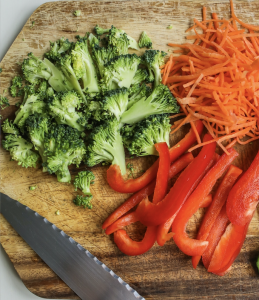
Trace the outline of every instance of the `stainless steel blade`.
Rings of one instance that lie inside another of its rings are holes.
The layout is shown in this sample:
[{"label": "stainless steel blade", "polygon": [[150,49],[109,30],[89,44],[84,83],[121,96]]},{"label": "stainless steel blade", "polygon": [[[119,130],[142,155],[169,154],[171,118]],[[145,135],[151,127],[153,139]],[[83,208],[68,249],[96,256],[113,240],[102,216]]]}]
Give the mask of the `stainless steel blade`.
[{"label": "stainless steel blade", "polygon": [[0,211],[6,219],[16,231],[57,275],[83,300],[135,300],[137,299],[146,300],[133,289],[111,270],[94,256],[53,224],[36,212],[16,201],[4,194],[0,193]]}]

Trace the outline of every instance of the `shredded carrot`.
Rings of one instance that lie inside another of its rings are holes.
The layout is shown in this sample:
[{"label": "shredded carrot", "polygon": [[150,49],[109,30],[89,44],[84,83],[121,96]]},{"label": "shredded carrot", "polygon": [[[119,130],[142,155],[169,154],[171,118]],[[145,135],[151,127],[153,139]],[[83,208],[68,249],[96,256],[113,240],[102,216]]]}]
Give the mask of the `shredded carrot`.
[{"label": "shredded carrot", "polygon": [[[193,150],[204,145],[195,131],[194,121],[200,119],[211,135],[224,152],[228,154],[227,150],[237,143],[246,144],[259,138],[259,31],[259,26],[248,24],[240,20],[235,14],[233,0],[230,0],[231,16],[229,20],[219,19],[217,13],[212,13],[212,19],[207,19],[205,6],[202,10],[202,22],[194,18],[194,24],[186,32],[193,30],[195,34],[186,36],[187,40],[196,39],[193,44],[186,43],[181,45],[172,43],[167,44],[172,47],[177,47],[181,50],[174,50],[175,54],[190,51],[185,55],[175,56],[171,55],[168,61],[162,69],[163,83],[167,85],[177,100],[182,109],[184,118],[173,123],[171,134],[175,132],[185,124],[190,123],[197,137],[198,145],[193,147],[189,151]],[[244,28],[237,28],[238,23]],[[199,27],[204,33],[198,32]]]}]

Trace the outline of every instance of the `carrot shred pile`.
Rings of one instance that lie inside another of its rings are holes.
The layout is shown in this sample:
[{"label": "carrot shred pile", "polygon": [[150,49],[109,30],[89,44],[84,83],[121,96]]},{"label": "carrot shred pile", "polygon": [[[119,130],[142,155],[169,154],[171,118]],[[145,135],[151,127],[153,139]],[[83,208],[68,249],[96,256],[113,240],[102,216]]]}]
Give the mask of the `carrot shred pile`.
[{"label": "carrot shred pile", "polygon": [[[195,39],[194,44],[185,43],[181,45],[171,43],[167,45],[181,48],[172,52],[182,54],[178,56],[171,55],[167,62],[161,69],[163,84],[167,85],[177,100],[185,117],[173,123],[171,134],[176,131],[183,125],[189,122],[196,133],[194,121],[200,119],[214,139],[209,142],[216,141],[223,151],[228,154],[228,149],[237,143],[246,144],[259,138],[259,34],[253,31],[259,31],[259,26],[247,24],[238,19],[234,12],[233,0],[230,0],[231,16],[229,20],[219,19],[216,13],[212,13],[212,19],[206,19],[206,7],[203,8],[203,21],[194,20],[194,25],[185,31],[188,32],[193,30],[196,35],[189,35],[186,39]],[[204,145],[197,134],[197,145],[188,150],[191,151]],[[201,29],[203,33],[198,33],[197,29]],[[242,28],[237,27],[238,22]]]}]

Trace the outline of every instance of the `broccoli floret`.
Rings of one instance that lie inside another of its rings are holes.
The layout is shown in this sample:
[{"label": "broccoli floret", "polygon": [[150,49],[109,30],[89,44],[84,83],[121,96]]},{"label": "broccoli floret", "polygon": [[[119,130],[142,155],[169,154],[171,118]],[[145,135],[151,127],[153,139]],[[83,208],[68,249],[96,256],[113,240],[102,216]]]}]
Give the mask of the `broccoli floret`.
[{"label": "broccoli floret", "polygon": [[161,52],[158,50],[146,50],[142,57],[142,62],[148,69],[154,73],[155,80],[154,81],[154,87],[158,86],[161,82],[162,78],[161,77],[161,73],[160,66],[164,64],[164,58],[166,55],[166,53],[162,51]]},{"label": "broccoli floret", "polygon": [[153,91],[151,95],[147,98],[143,98],[130,107],[128,110],[123,113],[121,120],[122,123],[133,124],[142,120],[146,118],[151,115],[157,114],[172,113],[177,113],[179,110],[176,100],[172,95],[170,91],[166,85],[160,84]]},{"label": "broccoli floret", "polygon": [[[55,94],[47,99],[47,104],[51,115],[55,118],[57,123],[61,124],[65,124],[70,126],[80,131],[84,131],[84,127],[78,123],[79,119],[80,119],[81,124],[84,118],[84,117],[82,113],[76,111],[76,108],[79,108],[82,102],[82,100],[75,91],[70,91],[66,92],[62,92]],[[87,122],[87,120],[84,121]]]},{"label": "broccoli floret", "polygon": [[129,54],[125,55],[121,55],[116,57],[112,59],[105,65],[103,81],[104,85],[103,86],[104,89],[110,90],[115,88],[118,87],[122,88],[123,87],[129,88],[135,75],[137,71],[138,66],[141,60],[136,54]]},{"label": "broccoli floret", "polygon": [[23,138],[20,136],[12,134],[8,134],[2,142],[3,148],[8,151],[9,151],[12,159],[18,162],[18,165],[20,165],[23,167],[36,167],[36,164],[39,158],[39,155],[31,150],[33,148],[33,144],[27,141]]},{"label": "broccoli floret", "polygon": [[74,49],[71,54],[72,56],[73,68],[77,79],[81,79],[83,84],[83,90],[86,91],[86,90],[91,93],[92,92],[99,92],[99,90],[97,74],[93,61],[89,52],[87,43],[88,43],[87,39],[83,38],[75,43],[75,45]]},{"label": "broccoli floret", "polygon": [[148,86],[145,84],[140,85],[138,84],[134,84],[129,90],[129,99],[127,109],[128,109],[134,104],[138,101],[141,100],[144,96],[144,98],[148,98],[151,94],[152,93],[152,89]]},{"label": "broccoli floret", "polygon": [[88,207],[86,208],[92,209],[92,205],[91,203],[92,197],[86,196],[77,195],[75,199],[73,201],[75,205],[79,206],[83,206],[84,208]]},{"label": "broccoli floret", "polygon": [[2,96],[1,94],[0,97],[0,109],[3,110],[8,107],[10,106],[10,104],[8,98],[7,98],[3,95],[5,94],[6,90],[5,90]]},{"label": "broccoli floret", "polygon": [[16,118],[15,116],[14,124],[21,128],[24,126],[26,120],[29,116],[38,113],[40,114],[46,111],[46,105],[44,101],[43,101],[45,94],[40,93],[38,94],[29,94],[29,93],[25,95],[26,99],[20,106],[16,113]]},{"label": "broccoli floret", "polygon": [[53,123],[49,128],[45,136],[44,143],[44,154],[47,155],[47,160],[44,165],[47,169],[50,174],[55,173],[59,182],[71,182],[71,176],[68,167],[71,164],[75,164],[79,166],[86,152],[84,143],[80,136],[81,134],[79,131],[71,127],[65,125],[61,125]]},{"label": "broccoli floret", "polygon": [[133,85],[135,84],[139,84],[144,81],[149,77],[147,70],[143,69],[138,69],[133,79],[131,84]]},{"label": "broccoli floret", "polygon": [[90,197],[92,197],[92,195],[90,191],[90,185],[94,183],[95,177],[93,173],[91,171],[87,170],[88,171],[82,171],[77,174],[75,178],[74,183],[75,190],[76,192],[78,188],[81,189],[84,194]]},{"label": "broccoli floret", "polygon": [[[37,113],[33,115],[28,117],[25,123],[25,125],[28,131],[30,139],[33,144],[35,148],[39,153],[41,157],[43,165],[47,162],[47,157],[44,152],[44,139],[50,125],[50,120],[48,116],[43,114],[37,114]],[[43,172],[47,171],[47,167],[43,167]]]},{"label": "broccoli floret", "polygon": [[122,128],[123,141],[125,146],[129,151],[131,155],[143,156],[146,155],[158,155],[156,150],[154,144],[162,142],[166,142],[170,146],[169,142],[169,138],[171,129],[170,119],[168,114],[164,114],[160,115],[155,115],[151,116],[144,120],[133,125],[127,125]]},{"label": "broccoli floret", "polygon": [[[16,97],[19,91],[19,88],[23,87],[22,86],[22,80],[23,80],[21,76],[15,76],[12,80],[10,88],[10,95],[11,93],[12,97]],[[18,87],[18,91],[17,89]]]},{"label": "broccoli floret", "polygon": [[121,170],[122,174],[126,173],[125,159],[125,155],[122,140],[120,133],[120,123],[115,118],[108,121],[97,127],[92,131],[88,137],[88,142],[87,151],[85,157],[85,163],[90,167],[91,167],[100,163],[110,163],[119,165]]},{"label": "broccoli floret", "polygon": [[48,89],[48,85],[47,81],[42,81],[39,85],[37,89],[37,92],[40,93],[47,93]]},{"label": "broccoli floret", "polygon": [[2,131],[7,134],[11,134],[18,135],[20,134],[19,131],[13,123],[13,122],[8,120],[7,118],[3,123],[2,126]]},{"label": "broccoli floret", "polygon": [[110,45],[115,48],[118,55],[125,54],[129,53],[128,52],[128,48],[139,50],[139,48],[138,44],[135,39],[134,39],[126,34],[124,30],[118,29],[116,27],[112,26],[107,36],[109,45]]},{"label": "broccoli floret", "polygon": [[71,49],[72,45],[72,44],[68,39],[62,38],[54,42],[50,42],[50,51],[45,53],[44,56],[53,61],[55,61],[59,58],[65,53],[66,53]]},{"label": "broccoli floret", "polygon": [[139,40],[139,43],[138,44],[140,48],[146,47],[147,48],[151,49],[152,47],[152,42],[150,38],[145,31],[143,31]]},{"label": "broccoli floret", "polygon": [[95,33],[98,35],[102,35],[109,32],[111,30],[109,29],[105,29],[98,26],[100,25],[96,25],[94,29]]},{"label": "broccoli floret", "polygon": [[75,12],[74,10],[74,14],[77,18],[78,17],[81,15],[81,10],[76,10]]}]

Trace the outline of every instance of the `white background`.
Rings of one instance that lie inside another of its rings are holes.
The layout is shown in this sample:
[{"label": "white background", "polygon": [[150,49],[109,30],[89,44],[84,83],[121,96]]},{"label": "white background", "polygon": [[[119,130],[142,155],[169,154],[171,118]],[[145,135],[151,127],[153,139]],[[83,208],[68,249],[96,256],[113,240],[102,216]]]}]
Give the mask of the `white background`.
[{"label": "white background", "polygon": [[[0,0],[0,62],[14,40],[30,16],[37,7],[46,2],[51,2],[47,0]],[[8,257],[0,245],[0,300],[36,300],[43,299],[36,296],[27,290],[14,268]],[[56,0],[50,0],[53,1],[58,1]]]}]

